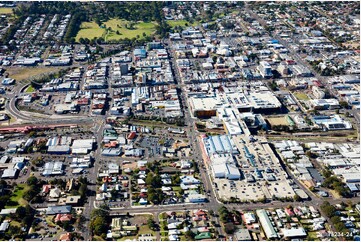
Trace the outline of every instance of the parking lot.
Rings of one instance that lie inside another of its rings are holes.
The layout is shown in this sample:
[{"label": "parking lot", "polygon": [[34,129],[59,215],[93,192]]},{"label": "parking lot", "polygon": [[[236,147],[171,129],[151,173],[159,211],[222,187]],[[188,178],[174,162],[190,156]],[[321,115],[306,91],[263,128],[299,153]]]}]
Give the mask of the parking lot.
[{"label": "parking lot", "polygon": [[164,155],[163,154],[162,146],[163,147],[171,147],[174,141],[172,138],[164,137],[151,136],[149,137],[141,137],[139,141],[138,142],[140,147],[144,148],[148,148],[149,153],[149,157],[160,156]]},{"label": "parking lot", "polygon": [[229,200],[232,197],[237,198],[241,200],[255,200],[262,199],[265,195],[266,194],[262,191],[261,186],[257,185],[257,183],[252,184],[244,182],[245,181],[230,181],[222,179],[215,179],[214,181],[218,184],[218,188],[217,190],[218,194],[221,199]]}]

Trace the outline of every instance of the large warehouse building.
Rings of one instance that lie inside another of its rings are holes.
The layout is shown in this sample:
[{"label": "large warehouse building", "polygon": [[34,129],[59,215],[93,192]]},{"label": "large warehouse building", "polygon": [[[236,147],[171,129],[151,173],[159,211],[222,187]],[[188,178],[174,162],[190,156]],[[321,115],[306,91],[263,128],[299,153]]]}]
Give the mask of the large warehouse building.
[{"label": "large warehouse building", "polygon": [[214,178],[225,178],[231,180],[238,180],[242,177],[241,176],[240,172],[236,165],[236,163],[233,158],[232,155],[227,154],[223,154],[217,155],[219,154],[215,154],[210,157],[211,163],[211,168]]}]

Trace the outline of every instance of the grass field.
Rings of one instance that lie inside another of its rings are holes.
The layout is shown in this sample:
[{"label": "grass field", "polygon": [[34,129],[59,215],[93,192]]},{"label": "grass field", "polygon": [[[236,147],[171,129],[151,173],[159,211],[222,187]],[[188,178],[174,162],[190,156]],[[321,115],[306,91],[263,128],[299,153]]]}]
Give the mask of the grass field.
[{"label": "grass field", "polygon": [[[107,27],[105,28],[111,28],[111,31],[107,33],[106,37],[106,40],[117,40],[125,38],[129,38],[130,39],[135,38],[142,39],[143,37],[143,32],[146,36],[150,36],[155,32],[155,28],[156,24],[152,22],[143,22],[135,23],[133,26],[134,29],[127,29],[126,27],[127,23],[129,26],[131,22],[125,20],[117,19],[112,19],[108,21],[103,24]],[[119,31],[119,35],[115,32]]]},{"label": "grass field", "polygon": [[5,207],[6,208],[13,208],[21,206],[25,206],[28,202],[24,199],[23,200],[23,195],[26,190],[27,192],[28,186],[24,184],[18,184],[15,190],[12,194],[8,203]]},{"label": "grass field", "polygon": [[93,21],[94,22],[83,22],[80,27],[81,28],[76,37],[76,41],[79,41],[80,38],[85,38],[92,39],[96,37],[101,37],[106,34],[106,30],[104,28],[100,28],[100,26]]},{"label": "grass field", "polygon": [[187,26],[196,26],[200,23],[196,22],[195,22],[192,24],[185,20],[167,20],[167,22],[169,25],[169,26],[173,28],[173,27],[178,26],[184,27]]},{"label": "grass field", "polygon": [[[143,39],[143,32],[146,36],[150,36],[155,33],[155,28],[156,24],[152,22],[139,22],[134,24],[133,27],[135,29],[130,29],[126,28],[126,25],[130,25],[131,22],[125,20],[119,19],[112,19],[103,23],[105,28],[102,28],[94,22],[84,22],[81,24],[81,28],[76,37],[76,41],[79,41],[80,38],[86,38],[90,39],[102,37],[107,41],[112,40],[118,40],[126,38],[130,39],[134,38]],[[107,28],[111,28],[111,31],[106,30]]]},{"label": "grass field", "polygon": [[12,13],[12,8],[8,8],[2,7],[4,8],[0,8],[0,14],[12,14],[13,12]]},{"label": "grass field", "polygon": [[306,101],[310,99],[307,94],[301,92],[298,92],[294,93],[294,96],[300,100]]},{"label": "grass field", "polygon": [[29,77],[33,78],[37,76],[46,75],[50,73],[56,73],[63,68],[55,67],[44,67],[38,66],[40,67],[16,67],[7,69],[6,73],[7,72],[9,73],[9,77],[15,79],[16,81],[20,81],[29,79]]}]

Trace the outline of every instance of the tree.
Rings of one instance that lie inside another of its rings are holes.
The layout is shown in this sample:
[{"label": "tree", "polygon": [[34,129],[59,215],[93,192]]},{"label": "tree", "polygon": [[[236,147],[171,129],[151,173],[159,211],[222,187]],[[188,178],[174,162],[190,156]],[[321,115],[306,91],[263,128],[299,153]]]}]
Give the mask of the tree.
[{"label": "tree", "polygon": [[17,208],[15,213],[17,217],[21,219],[22,218],[25,216],[26,216],[26,208],[21,206]]},{"label": "tree", "polygon": [[310,157],[308,158],[313,158],[313,159],[317,158],[317,154],[312,152],[313,151],[308,150],[307,152],[306,150],[306,156]]},{"label": "tree", "polygon": [[103,234],[104,233],[106,233],[108,228],[107,227],[106,223],[105,218],[101,217],[97,217],[91,222],[91,226],[93,230],[93,233],[99,236]]},{"label": "tree", "polygon": [[329,178],[332,174],[332,173],[329,169],[325,169],[322,171],[322,175],[326,178]]},{"label": "tree", "polygon": [[175,185],[179,185],[181,181],[180,177],[178,174],[174,176],[172,176],[171,180],[172,178],[172,184]]},{"label": "tree", "polygon": [[82,198],[83,199],[87,198],[86,197],[87,189],[87,185],[86,183],[82,183],[80,186],[78,191],[80,195]]},{"label": "tree", "polygon": [[30,176],[27,180],[27,184],[30,186],[37,185],[38,183],[38,178],[34,176]]},{"label": "tree", "polygon": [[339,104],[341,107],[347,109],[349,106],[347,102],[345,101],[340,101]]},{"label": "tree", "polygon": [[148,227],[152,230],[155,230],[157,226],[157,225],[153,219],[151,218],[150,217],[147,221],[147,223]]},{"label": "tree", "polygon": [[31,186],[30,189],[24,192],[23,197],[25,200],[30,201],[36,197],[39,191],[36,186]]},{"label": "tree", "polygon": [[325,202],[321,205],[321,209],[325,214],[328,217],[333,217],[336,211],[335,207],[331,205],[330,204],[330,203],[326,201],[327,202]]},{"label": "tree", "polygon": [[0,196],[0,209],[3,209],[7,203],[9,201],[10,197],[9,195],[2,195],[4,196]]},{"label": "tree", "polygon": [[21,230],[19,226],[10,225],[7,232],[11,237],[13,237],[17,235],[21,232]]},{"label": "tree", "polygon": [[148,196],[148,200],[155,204],[159,204],[163,201],[164,197],[162,190],[158,188],[159,189],[154,189],[153,187],[149,187],[148,190],[147,194]]},{"label": "tree", "polygon": [[301,200],[302,202],[302,199],[299,195],[295,194],[294,197],[294,201],[300,202]]},{"label": "tree", "polygon": [[337,224],[337,223],[341,222],[341,220],[339,216],[333,216],[332,218],[331,216],[331,221],[333,224]]},{"label": "tree", "polygon": [[193,241],[195,237],[195,234],[190,230],[189,230],[185,232],[185,236],[187,240]]},{"label": "tree", "polygon": [[71,223],[68,221],[64,221],[62,224],[62,228],[66,231],[70,231],[72,227]]},{"label": "tree", "polygon": [[145,178],[145,183],[149,186],[151,186],[153,181],[153,177],[154,177],[153,173],[149,172],[147,175],[146,180]]},{"label": "tree", "polygon": [[94,209],[91,214],[91,218],[90,227],[94,234],[100,236],[105,235],[108,229],[109,218],[109,207],[106,205],[101,205],[98,209]]},{"label": "tree", "polygon": [[228,234],[233,234],[235,230],[235,227],[233,223],[229,222],[230,223],[226,223],[224,229],[225,227],[225,232]]},{"label": "tree", "polygon": [[36,135],[36,131],[30,131],[28,135],[30,136],[28,137],[34,137]]}]

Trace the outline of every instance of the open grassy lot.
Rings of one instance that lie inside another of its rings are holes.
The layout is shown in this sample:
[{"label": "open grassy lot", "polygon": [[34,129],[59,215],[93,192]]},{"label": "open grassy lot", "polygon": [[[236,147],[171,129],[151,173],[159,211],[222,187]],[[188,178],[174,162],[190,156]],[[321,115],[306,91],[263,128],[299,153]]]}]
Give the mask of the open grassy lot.
[{"label": "open grassy lot", "polygon": [[294,92],[294,97],[295,95],[297,99],[301,100],[306,101],[310,99],[307,94],[300,92],[296,92],[295,94]]},{"label": "open grassy lot", "polygon": [[57,73],[60,69],[64,69],[63,68],[57,67],[50,67],[38,66],[36,67],[15,67],[7,69],[6,73],[7,72],[9,73],[9,77],[14,79],[17,81],[28,80],[26,79],[37,77],[41,77],[42,75],[46,75],[52,73]]},{"label": "open grassy lot", "polygon": [[154,235],[154,231],[151,230],[148,226],[149,225],[143,225],[139,227],[138,235],[145,234],[150,234]]},{"label": "open grassy lot", "polygon": [[[117,40],[127,38],[131,39],[134,38],[142,39],[144,37],[143,32],[146,36],[150,36],[155,32],[155,28],[156,24],[152,22],[140,22],[136,23],[120,19],[112,19],[108,21],[103,24],[108,28],[111,28],[111,31],[108,31],[105,38],[107,40]],[[120,34],[117,34],[117,30],[118,32]]]},{"label": "open grassy lot", "polygon": [[8,203],[5,207],[6,208],[15,208],[20,206],[24,206],[28,203],[24,198],[23,200],[23,195],[26,190],[27,192],[28,186],[25,184],[18,184],[14,192],[13,191],[11,198],[10,196],[10,200]]},{"label": "open grassy lot", "polygon": [[173,28],[173,27],[178,26],[184,27],[187,26],[197,26],[199,23],[195,21],[193,24],[192,24],[185,20],[167,20],[167,22],[169,25],[169,26]]},{"label": "open grassy lot", "polygon": [[25,91],[26,93],[30,93],[35,92],[35,90],[33,86],[31,85],[29,85]]},{"label": "open grassy lot", "polygon": [[8,8],[2,7],[4,8],[0,8],[0,14],[12,14],[13,12],[12,13],[12,8]]},{"label": "open grassy lot", "polygon": [[105,28],[102,28],[97,24],[93,21],[94,22],[83,22],[80,27],[80,31],[78,33],[76,37],[76,41],[79,41],[80,38],[85,38],[92,39],[96,37],[103,37],[106,33],[106,32]]}]

